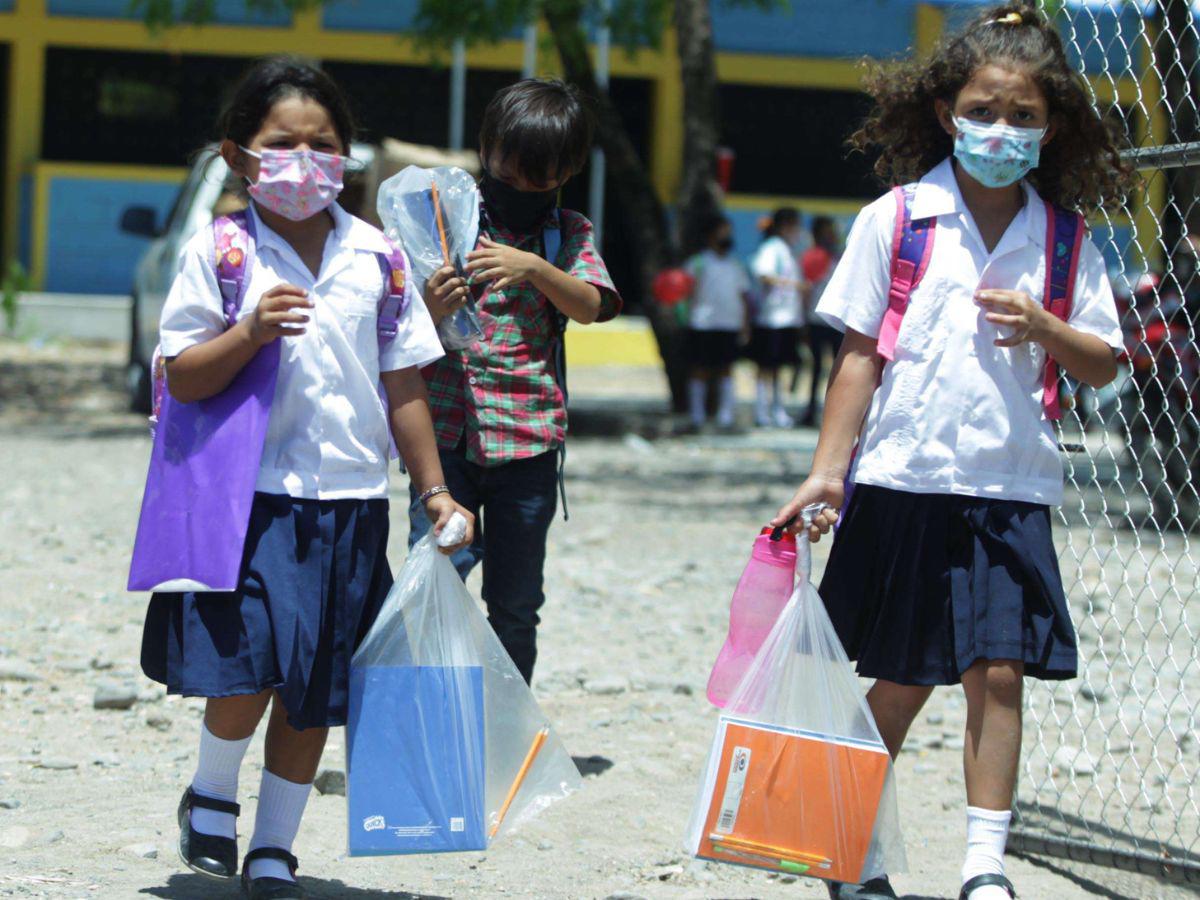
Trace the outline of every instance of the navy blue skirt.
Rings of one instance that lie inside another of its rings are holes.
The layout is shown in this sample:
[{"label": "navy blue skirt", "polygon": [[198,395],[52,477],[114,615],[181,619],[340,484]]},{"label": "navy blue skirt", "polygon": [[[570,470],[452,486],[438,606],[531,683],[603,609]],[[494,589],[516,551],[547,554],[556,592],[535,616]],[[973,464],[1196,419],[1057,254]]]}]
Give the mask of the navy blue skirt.
[{"label": "navy blue skirt", "polygon": [[944,685],[960,683],[962,673],[979,660],[1021,660],[1027,675],[1051,681],[1076,676],[1077,648],[1052,538],[1049,507],[1039,504],[941,494],[917,494],[858,484],[832,547],[819,590],[833,624],[860,675],[908,685]]},{"label": "navy blue skirt", "polygon": [[168,692],[185,696],[220,697],[258,693],[271,687],[277,692],[295,729],[346,724],[350,658],[374,621],[393,581],[386,555],[389,521],[387,499],[306,500],[260,493],[254,497],[242,567],[241,586],[237,592],[157,593],[151,597],[144,628],[141,663],[146,676],[167,686]]}]

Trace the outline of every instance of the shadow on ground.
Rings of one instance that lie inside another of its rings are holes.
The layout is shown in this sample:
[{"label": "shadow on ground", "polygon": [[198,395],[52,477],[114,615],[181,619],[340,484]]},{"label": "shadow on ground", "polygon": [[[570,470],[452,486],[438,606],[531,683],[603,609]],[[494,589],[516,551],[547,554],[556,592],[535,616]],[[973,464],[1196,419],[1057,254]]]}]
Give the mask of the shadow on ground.
[{"label": "shadow on ground", "polygon": [[[165,885],[143,888],[139,893],[146,896],[174,900],[218,900],[243,896],[238,880],[231,880],[224,884],[210,878],[196,874],[173,874]],[[336,879],[305,878],[301,876],[299,880],[311,900],[386,900],[451,900],[445,896],[379,889],[356,888]]]}]

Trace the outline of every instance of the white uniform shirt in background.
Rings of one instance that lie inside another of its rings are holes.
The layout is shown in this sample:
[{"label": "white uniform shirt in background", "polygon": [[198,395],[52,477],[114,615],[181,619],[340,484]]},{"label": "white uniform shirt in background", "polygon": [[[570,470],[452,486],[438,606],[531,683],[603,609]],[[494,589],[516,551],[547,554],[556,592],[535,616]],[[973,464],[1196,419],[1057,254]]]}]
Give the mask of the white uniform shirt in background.
[{"label": "white uniform shirt in background", "polygon": [[[389,251],[380,231],[334,205],[329,208],[336,225],[327,238],[319,275],[315,279],[293,248],[253,213],[256,232],[256,255],[238,318],[252,314],[264,292],[284,282],[306,289],[315,307],[299,310],[310,317],[304,335],[281,337],[281,360],[256,491],[314,499],[386,497],[388,488],[389,423],[378,390],[380,373],[430,363],[444,354],[428,311],[409,278],[397,335],[380,354],[376,322],[384,285],[378,254]],[[183,248],[181,273],[175,279],[163,309],[160,333],[162,353],[169,358],[226,330],[219,289],[212,263],[211,229],[205,227]]]},{"label": "white uniform shirt in background", "polygon": [[801,279],[801,270],[794,251],[781,237],[773,236],[765,240],[760,246],[752,262],[752,273],[759,278],[766,276],[787,279],[793,282],[793,286],[782,285],[768,286],[760,283],[759,293],[761,298],[755,314],[755,324],[760,327],[774,329],[802,327],[806,322],[799,284]]},{"label": "white uniform shirt in background", "polygon": [[[1044,416],[1042,398],[1045,350],[1033,342],[1009,349],[993,345],[1012,331],[985,321],[986,312],[973,298],[978,289],[1022,290],[1040,305],[1044,297],[1047,215],[1041,198],[1024,183],[1025,204],[993,251],[989,254],[959,191],[951,161],[945,160],[921,179],[911,206],[913,218],[938,217],[928,271],[912,295],[898,337],[894,362],[886,366],[869,410],[853,478],[858,483],[920,493],[948,493],[1059,505],[1062,501],[1062,464],[1053,426]],[[887,305],[896,201],[890,193],[867,206],[856,219],[844,253],[817,306],[817,313],[837,328],[877,338]],[[1117,313],[1102,257],[1092,241],[1084,239],[1069,324],[1120,351],[1123,344]]]},{"label": "white uniform shirt in background", "polygon": [[741,331],[745,318],[744,296],[751,288],[749,277],[741,262],[731,254],[723,256],[711,250],[707,250],[689,259],[684,268],[696,280],[690,303],[690,328],[704,331]]}]

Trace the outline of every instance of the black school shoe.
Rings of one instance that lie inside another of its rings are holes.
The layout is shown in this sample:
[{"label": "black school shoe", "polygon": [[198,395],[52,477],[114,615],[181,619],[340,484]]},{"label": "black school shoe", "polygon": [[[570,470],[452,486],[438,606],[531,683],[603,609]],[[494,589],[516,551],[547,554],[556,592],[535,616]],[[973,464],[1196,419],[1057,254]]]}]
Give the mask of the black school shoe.
[{"label": "black school shoe", "polygon": [[214,878],[227,879],[236,877],[238,870],[238,855],[236,839],[205,834],[192,829],[190,817],[191,808],[197,807],[231,814],[237,817],[240,813],[240,806],[235,803],[199,795],[189,786],[185,791],[179,805],[177,815],[180,830],[179,843],[179,854],[183,862],[193,871]]},{"label": "black school shoe", "polygon": [[250,900],[303,900],[308,896],[297,882],[273,877],[250,878],[249,867],[254,860],[264,858],[276,859],[285,862],[294,878],[298,867],[298,862],[295,856],[281,848],[261,847],[248,852],[243,861],[241,881],[244,894]]},{"label": "black school shoe", "polygon": [[970,895],[975,889],[986,886],[1000,886],[1015,900],[1016,894],[1014,886],[1003,874],[988,873],[975,876],[964,883],[959,896],[959,900],[970,900]]},{"label": "black school shoe", "polygon": [[861,884],[851,884],[833,881],[827,882],[830,900],[897,900],[897,896],[886,875],[871,879]]}]

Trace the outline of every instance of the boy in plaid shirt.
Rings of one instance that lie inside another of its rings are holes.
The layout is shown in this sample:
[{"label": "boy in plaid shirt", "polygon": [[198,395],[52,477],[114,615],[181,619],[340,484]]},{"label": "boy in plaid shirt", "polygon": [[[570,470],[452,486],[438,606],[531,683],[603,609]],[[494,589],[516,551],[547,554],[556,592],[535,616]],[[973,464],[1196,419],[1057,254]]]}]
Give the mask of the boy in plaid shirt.
[{"label": "boy in plaid shirt", "polygon": [[[580,213],[556,207],[559,190],[587,161],[594,131],[590,113],[574,88],[559,81],[527,79],[499,91],[486,109],[480,135],[480,153],[484,168],[479,243],[468,256],[469,284],[447,266],[429,278],[425,299],[435,324],[463,307],[472,291],[484,336],[467,350],[448,350],[444,358],[424,370],[444,474],[454,498],[478,517],[475,544],[453,557],[464,580],[476,563],[483,562],[483,594],[491,625],[527,682],[531,680],[536,657],[536,630],[543,601],[543,572],[548,531],[557,509],[559,452],[566,437],[567,417],[559,351],[567,319],[583,325],[615,318],[622,304],[594,243],[592,224]],[[430,528],[422,508],[415,501],[410,513],[410,545]],[[554,260],[545,257],[558,244]]]}]

